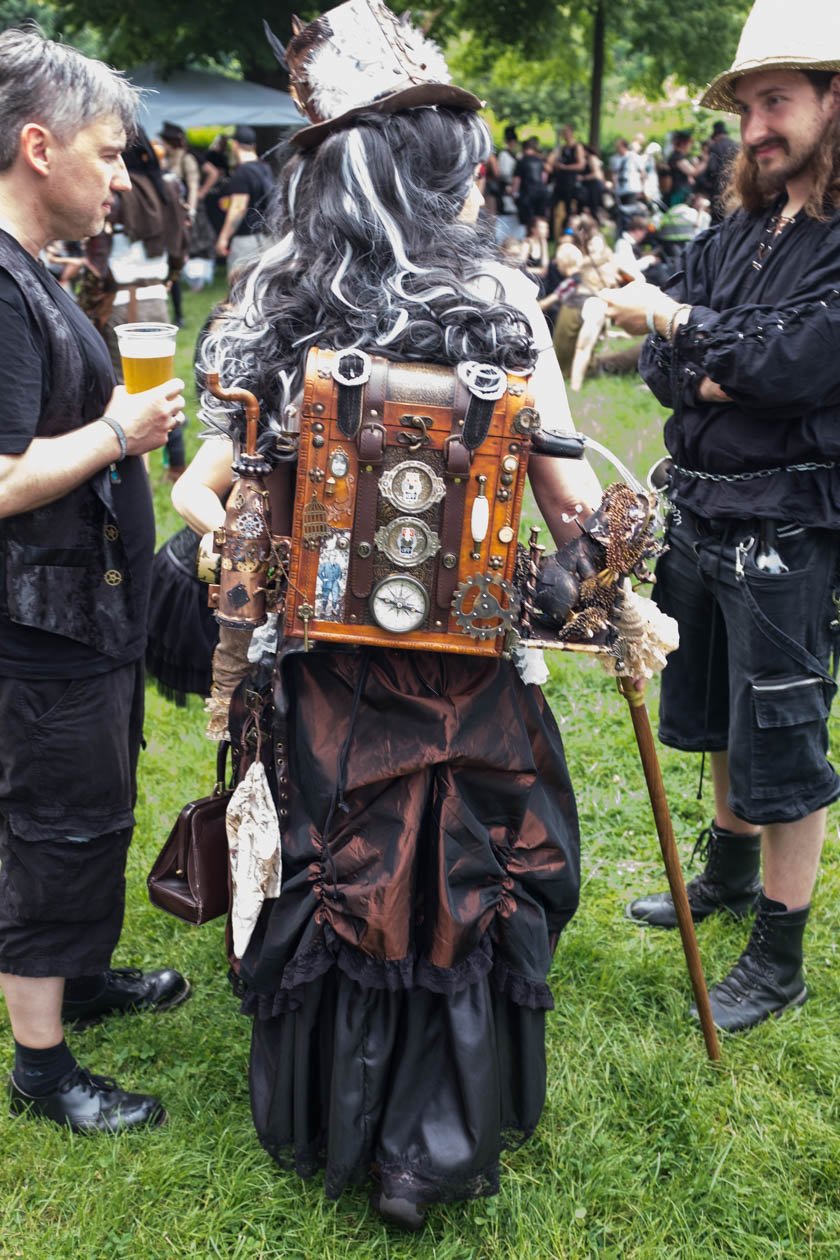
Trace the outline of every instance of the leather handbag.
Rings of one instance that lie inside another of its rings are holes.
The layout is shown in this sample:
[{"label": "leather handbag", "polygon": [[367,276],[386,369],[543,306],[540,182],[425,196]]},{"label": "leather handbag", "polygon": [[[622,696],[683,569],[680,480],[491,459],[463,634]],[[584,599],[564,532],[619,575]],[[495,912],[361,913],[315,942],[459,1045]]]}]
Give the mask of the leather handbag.
[{"label": "leather handbag", "polygon": [[147,879],[149,898],[154,905],[191,924],[200,925],[227,913],[230,905],[230,883],[226,815],[226,809],[232,793],[226,786],[226,758],[229,745],[223,740],[217,754],[217,780],[212,794],[187,804],[181,811]]}]

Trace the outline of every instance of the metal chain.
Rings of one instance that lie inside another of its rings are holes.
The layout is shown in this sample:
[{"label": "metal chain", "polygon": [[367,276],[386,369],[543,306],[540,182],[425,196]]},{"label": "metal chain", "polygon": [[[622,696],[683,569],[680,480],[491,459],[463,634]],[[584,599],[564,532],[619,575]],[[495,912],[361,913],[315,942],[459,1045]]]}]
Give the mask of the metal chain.
[{"label": "metal chain", "polygon": [[726,474],[686,469],[674,464],[672,470],[684,477],[705,481],[729,483],[735,483],[770,477],[782,472],[810,472],[820,470],[828,470],[838,467],[837,463],[804,462],[787,466],[762,469],[749,472]]}]

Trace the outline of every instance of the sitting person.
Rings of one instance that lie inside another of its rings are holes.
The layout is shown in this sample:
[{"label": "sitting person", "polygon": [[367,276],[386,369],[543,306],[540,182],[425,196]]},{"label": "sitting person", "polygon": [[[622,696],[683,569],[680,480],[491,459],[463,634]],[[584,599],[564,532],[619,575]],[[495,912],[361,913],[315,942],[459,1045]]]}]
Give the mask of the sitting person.
[{"label": "sitting person", "polygon": [[573,282],[573,287],[563,300],[555,320],[553,340],[554,350],[564,378],[573,392],[580,392],[596,346],[606,324],[606,306],[591,287],[586,277],[586,261],[579,247],[568,239],[556,249],[555,263],[562,277]]}]

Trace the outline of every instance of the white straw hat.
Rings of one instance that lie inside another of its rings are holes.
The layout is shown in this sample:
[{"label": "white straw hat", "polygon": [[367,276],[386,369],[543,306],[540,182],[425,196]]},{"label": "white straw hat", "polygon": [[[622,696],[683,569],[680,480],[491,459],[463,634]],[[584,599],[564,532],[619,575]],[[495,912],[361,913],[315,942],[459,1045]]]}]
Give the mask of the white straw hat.
[{"label": "white straw hat", "polygon": [[744,26],[733,65],[710,84],[700,103],[707,108],[736,112],[738,108],[733,93],[734,82],[745,74],[772,69],[840,71],[840,0],[785,0],[756,0]]}]

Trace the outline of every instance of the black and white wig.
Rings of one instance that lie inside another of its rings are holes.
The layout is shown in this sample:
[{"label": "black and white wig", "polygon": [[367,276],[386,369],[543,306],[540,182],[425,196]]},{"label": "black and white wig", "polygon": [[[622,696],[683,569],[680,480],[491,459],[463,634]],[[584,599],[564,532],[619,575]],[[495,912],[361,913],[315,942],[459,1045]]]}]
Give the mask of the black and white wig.
[{"label": "black and white wig", "polygon": [[[531,370],[536,356],[530,325],[521,313],[504,302],[500,283],[475,286],[487,263],[499,258],[488,232],[458,218],[472,187],[476,166],[490,154],[490,139],[484,123],[471,111],[423,106],[394,114],[369,113],[292,158],[284,168],[267,221],[272,243],[235,284],[231,305],[209,332],[200,354],[200,368],[218,371],[226,388],[247,388],[260,399],[262,410],[260,449],[277,455],[276,436],[296,430],[295,404],[302,390],[306,351],[315,344],[334,349],[357,347],[392,358],[452,364],[472,359],[520,372]],[[239,411],[204,392],[202,414],[212,427],[239,438]]]}]

